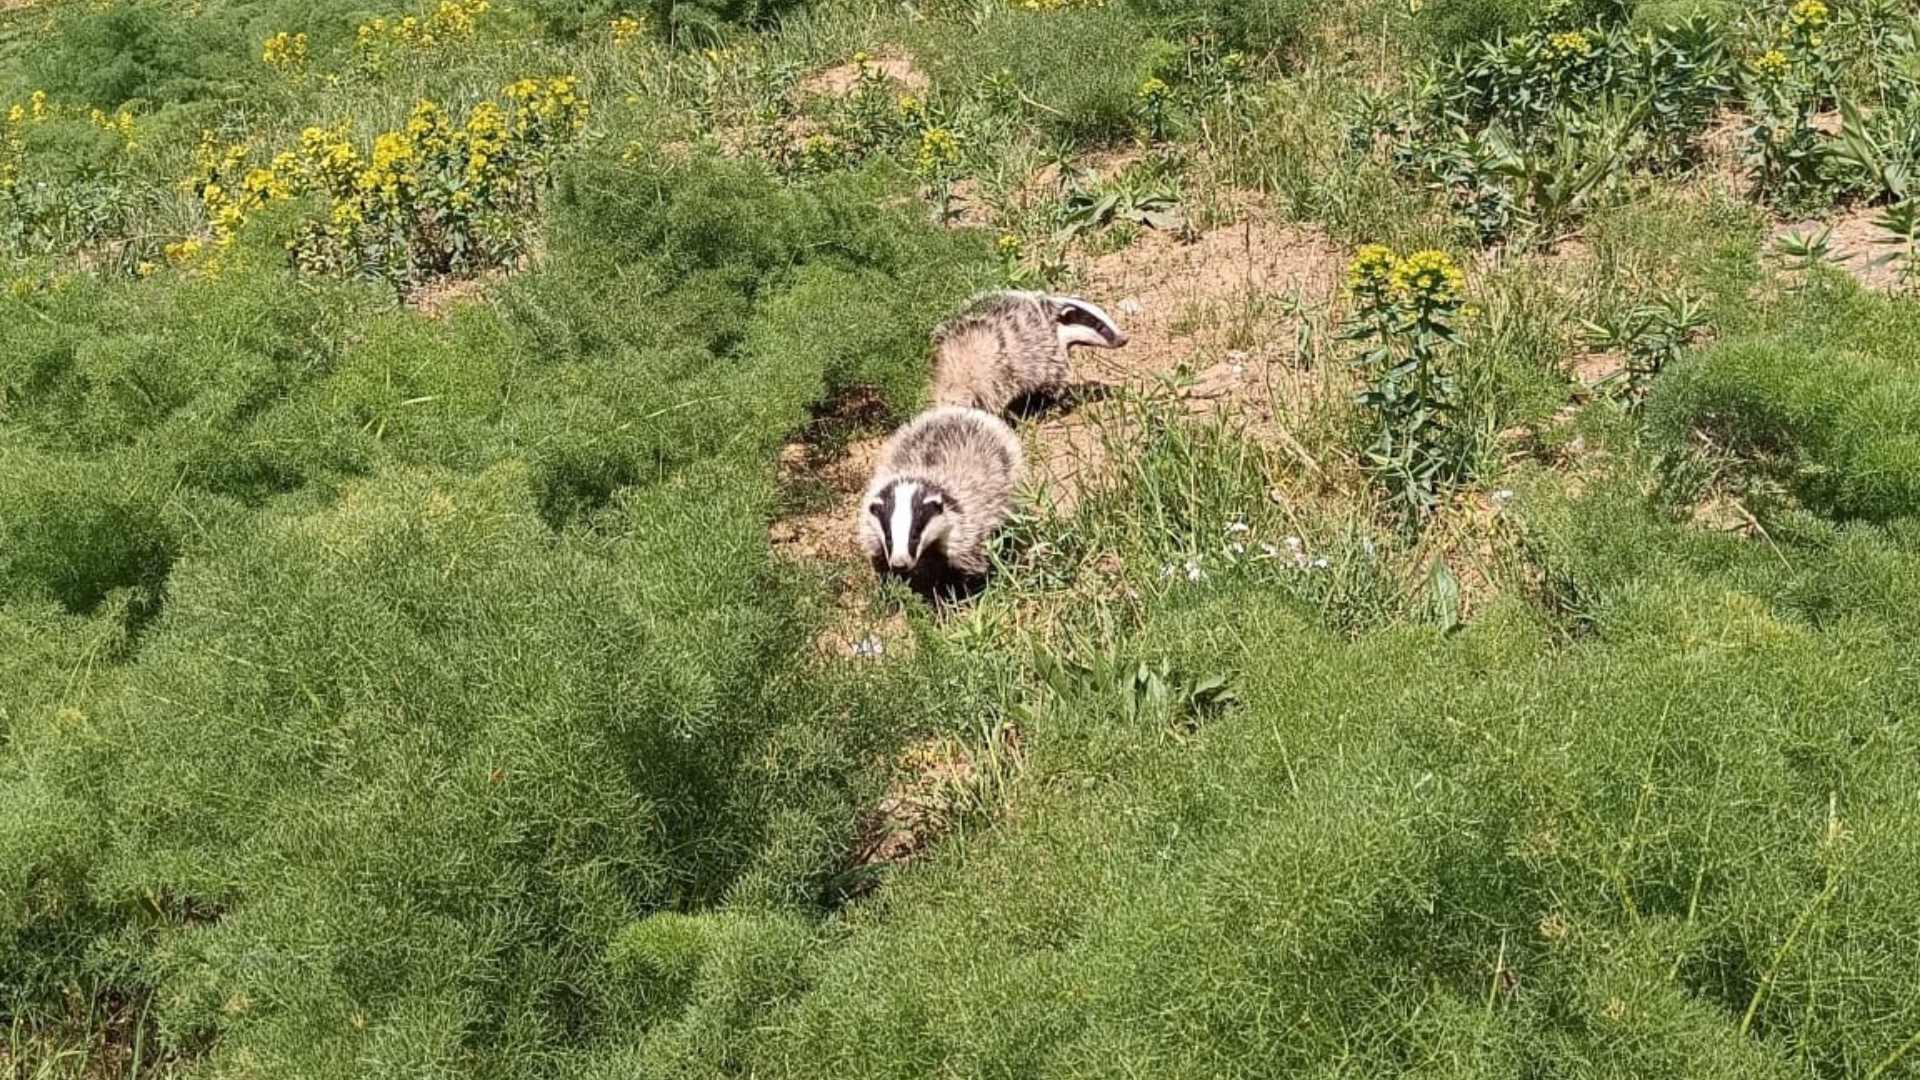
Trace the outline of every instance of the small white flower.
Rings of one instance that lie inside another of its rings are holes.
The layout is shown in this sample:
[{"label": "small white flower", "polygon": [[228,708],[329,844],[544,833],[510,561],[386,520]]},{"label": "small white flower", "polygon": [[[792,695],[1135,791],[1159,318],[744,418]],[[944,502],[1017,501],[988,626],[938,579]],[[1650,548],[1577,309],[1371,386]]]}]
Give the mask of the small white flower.
[{"label": "small white flower", "polygon": [[1330,566],[1330,562],[1325,556],[1313,559],[1311,565],[1315,569],[1325,569]]},{"label": "small white flower", "polygon": [[1230,546],[1229,550],[1236,556],[1244,555],[1246,551],[1246,545],[1243,543],[1235,543]]},{"label": "small white flower", "polygon": [[1297,552],[1301,550],[1302,546],[1302,542],[1298,536],[1287,536],[1284,541],[1287,547],[1292,551]]},{"label": "small white flower", "polygon": [[1185,574],[1189,582],[1197,582],[1203,579],[1205,575],[1198,561],[1190,559],[1185,562]]},{"label": "small white flower", "polygon": [[854,645],[853,650],[853,655],[862,658],[878,658],[884,654],[884,644],[875,634],[870,634]]},{"label": "small white flower", "polygon": [[1265,556],[1271,558],[1278,557],[1279,551],[1275,545],[1263,542],[1259,545]]},{"label": "small white flower", "polygon": [[1250,531],[1250,527],[1245,521],[1237,520],[1230,523],[1226,526],[1226,531],[1233,534],[1245,533]]},{"label": "small white flower", "polygon": [[1501,489],[1496,491],[1492,495],[1492,499],[1497,503],[1503,504],[1511,500],[1515,497],[1515,493],[1510,489]]}]

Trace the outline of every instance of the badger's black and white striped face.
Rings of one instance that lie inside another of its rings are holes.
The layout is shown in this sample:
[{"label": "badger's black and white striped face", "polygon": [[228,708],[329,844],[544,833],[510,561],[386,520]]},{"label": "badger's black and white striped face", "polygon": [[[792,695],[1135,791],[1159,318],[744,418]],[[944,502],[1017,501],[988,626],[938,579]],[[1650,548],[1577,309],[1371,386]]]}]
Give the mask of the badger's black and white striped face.
[{"label": "badger's black and white striped face", "polygon": [[936,547],[945,539],[953,521],[949,495],[937,486],[916,480],[902,479],[882,488],[869,504],[867,510],[877,521],[888,567],[898,570],[912,570],[928,551]]},{"label": "badger's black and white striped face", "polygon": [[1128,344],[1128,336],[1106,312],[1096,305],[1079,297],[1055,296],[1050,298],[1058,337],[1064,346],[1080,345],[1098,348],[1116,349]]}]

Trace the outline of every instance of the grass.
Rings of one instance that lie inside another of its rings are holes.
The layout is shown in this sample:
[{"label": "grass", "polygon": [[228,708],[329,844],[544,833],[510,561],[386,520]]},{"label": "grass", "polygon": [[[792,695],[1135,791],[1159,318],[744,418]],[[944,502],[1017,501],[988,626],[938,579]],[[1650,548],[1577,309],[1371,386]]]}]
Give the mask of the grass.
[{"label": "grass", "polygon": [[[1913,905],[1920,487],[1912,297],[1871,292],[1838,270],[1787,271],[1761,257],[1781,197],[1864,213],[1858,146],[1809,135],[1815,183],[1756,192],[1693,108],[1755,102],[1751,60],[1786,13],[1778,4],[1355,5],[1026,2],[572,5],[499,1],[466,16],[259,0],[57,2],[0,12],[0,687],[0,1076],[27,1078],[277,1076],[1488,1076],[1891,1077],[1920,1075]],[[1107,394],[1020,421],[1036,453],[1072,434],[1097,462],[1071,490],[1036,480],[981,595],[936,609],[837,554],[770,542],[843,512],[842,463],[923,403],[927,331],[974,289],[1007,283],[1082,290],[1140,327]],[[202,131],[258,169],[334,124],[364,160],[427,99],[460,118],[516,80],[567,76],[590,111],[485,219],[441,227],[453,192],[417,192],[405,252],[470,236],[512,257],[293,266],[287,247],[339,200],[308,185],[224,219],[205,191]],[[1457,341],[1433,345],[1453,395],[1430,513],[1410,523],[1369,469],[1352,296],[1305,282],[1183,283],[1177,311],[1101,291],[1180,228],[1245,232],[1446,251],[1466,271]],[[1569,92],[1546,115],[1475,97],[1471,133],[1437,121],[1433,103],[1467,83],[1631,89],[1551,35],[1648,50],[1690,16],[1686,49],[1726,48],[1730,72],[1654,120]],[[1837,16],[1812,102],[1898,111],[1911,42],[1868,10]],[[1683,296],[1704,321],[1627,395],[1580,386],[1595,325]],[[918,798],[912,859],[872,861],[875,820]],[[410,14],[440,29],[370,61],[357,28]],[[1203,401],[1190,391],[1227,356],[1265,377]],[[303,63],[264,63],[264,41],[306,33]],[[1520,166],[1474,140],[1498,129],[1518,140]],[[1590,154],[1602,124],[1624,149]]]}]

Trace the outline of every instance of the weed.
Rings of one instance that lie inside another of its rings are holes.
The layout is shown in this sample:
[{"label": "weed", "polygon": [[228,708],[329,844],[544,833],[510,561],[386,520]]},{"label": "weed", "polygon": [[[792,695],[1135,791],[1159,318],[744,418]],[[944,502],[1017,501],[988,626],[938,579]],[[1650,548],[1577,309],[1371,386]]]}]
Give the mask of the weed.
[{"label": "weed", "polygon": [[1878,232],[1874,244],[1893,249],[1872,261],[1874,265],[1893,265],[1901,288],[1910,290],[1920,283],[1920,204],[1910,201],[1902,201],[1887,207],[1874,219],[1873,225]]},{"label": "weed", "polygon": [[1460,343],[1454,325],[1464,306],[1464,275],[1445,252],[1427,250],[1402,257],[1376,244],[1361,249],[1350,267],[1347,282],[1355,302],[1354,324],[1344,335],[1365,349],[1355,364],[1366,373],[1367,385],[1355,398],[1371,417],[1364,457],[1368,471],[1382,484],[1405,521],[1418,524],[1432,512],[1444,488],[1464,475],[1458,456],[1457,414],[1461,406],[1447,354]]},{"label": "weed", "polygon": [[1623,369],[1596,388],[1617,394],[1635,407],[1643,402],[1654,381],[1709,324],[1703,300],[1683,290],[1660,294],[1651,301],[1636,304],[1604,324],[1584,322],[1590,347],[1622,352],[1627,360]]},{"label": "weed", "polygon": [[1831,244],[1832,226],[1823,226],[1818,229],[1801,232],[1789,232],[1780,236],[1774,243],[1775,254],[1780,258],[1782,268],[1791,272],[1804,273],[1820,266],[1832,266],[1840,261]]}]

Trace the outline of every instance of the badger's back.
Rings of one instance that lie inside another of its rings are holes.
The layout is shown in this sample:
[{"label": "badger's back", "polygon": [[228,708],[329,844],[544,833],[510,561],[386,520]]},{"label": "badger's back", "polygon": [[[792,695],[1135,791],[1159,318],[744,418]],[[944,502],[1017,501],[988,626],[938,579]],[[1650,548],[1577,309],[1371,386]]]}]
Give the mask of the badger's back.
[{"label": "badger's back", "polygon": [[1024,471],[1024,455],[1019,440],[1003,421],[977,408],[946,405],[924,412],[894,434],[882,449],[880,471],[932,481],[957,496],[968,513],[988,512],[1003,516]]},{"label": "badger's back", "polygon": [[1043,296],[1029,292],[1001,291],[977,295],[962,311],[934,331],[934,404],[967,406],[998,414],[1024,394],[1057,389],[1069,382],[1071,371],[1065,349],[1057,334]]}]

